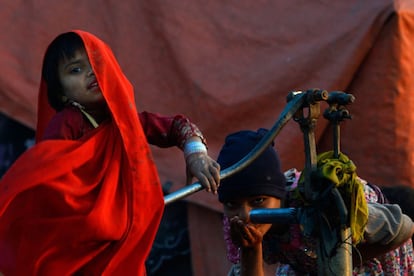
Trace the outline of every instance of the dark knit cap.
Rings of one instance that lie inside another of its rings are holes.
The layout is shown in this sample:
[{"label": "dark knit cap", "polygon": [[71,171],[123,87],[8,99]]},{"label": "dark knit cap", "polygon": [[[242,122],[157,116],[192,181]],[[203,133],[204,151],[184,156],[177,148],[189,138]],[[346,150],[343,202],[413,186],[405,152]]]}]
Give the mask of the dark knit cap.
[{"label": "dark knit cap", "polygon": [[[272,196],[283,199],[285,195],[286,180],[281,168],[278,156],[272,144],[267,147],[261,155],[248,166],[242,170],[231,176],[221,180],[218,191],[219,201],[224,202],[240,197],[263,195]],[[261,128],[257,132],[246,130],[241,131],[231,134],[226,137],[225,142],[219,154],[217,162],[220,164],[222,170],[227,168],[241,160],[244,157],[257,145],[268,131]]]}]

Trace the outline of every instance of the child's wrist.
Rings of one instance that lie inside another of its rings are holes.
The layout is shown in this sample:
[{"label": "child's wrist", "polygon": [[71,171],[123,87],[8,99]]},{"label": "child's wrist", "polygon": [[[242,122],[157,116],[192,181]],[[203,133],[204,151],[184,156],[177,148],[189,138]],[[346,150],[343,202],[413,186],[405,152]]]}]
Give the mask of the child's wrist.
[{"label": "child's wrist", "polygon": [[188,141],[184,144],[184,148],[183,150],[185,159],[192,154],[197,153],[207,153],[207,148],[203,142],[199,141]]}]

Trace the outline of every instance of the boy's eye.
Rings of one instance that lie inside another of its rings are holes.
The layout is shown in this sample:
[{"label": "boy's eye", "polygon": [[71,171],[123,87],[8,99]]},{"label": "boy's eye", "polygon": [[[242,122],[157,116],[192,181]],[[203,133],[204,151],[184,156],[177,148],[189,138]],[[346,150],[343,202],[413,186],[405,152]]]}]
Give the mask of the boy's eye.
[{"label": "boy's eye", "polygon": [[226,202],[225,205],[227,208],[232,209],[237,207],[238,205],[234,202],[228,201],[230,202]]},{"label": "boy's eye", "polygon": [[264,201],[265,203],[266,198],[262,197],[258,197],[252,200],[253,207],[254,206],[259,206],[263,205]]}]

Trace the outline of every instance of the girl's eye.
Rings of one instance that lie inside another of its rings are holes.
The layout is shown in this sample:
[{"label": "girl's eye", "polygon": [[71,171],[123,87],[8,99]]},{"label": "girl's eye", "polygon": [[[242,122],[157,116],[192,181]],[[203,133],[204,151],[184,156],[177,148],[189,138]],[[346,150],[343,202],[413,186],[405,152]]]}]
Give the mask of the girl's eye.
[{"label": "girl's eye", "polygon": [[77,73],[81,72],[81,68],[79,67],[74,67],[70,69],[70,72],[73,73]]}]

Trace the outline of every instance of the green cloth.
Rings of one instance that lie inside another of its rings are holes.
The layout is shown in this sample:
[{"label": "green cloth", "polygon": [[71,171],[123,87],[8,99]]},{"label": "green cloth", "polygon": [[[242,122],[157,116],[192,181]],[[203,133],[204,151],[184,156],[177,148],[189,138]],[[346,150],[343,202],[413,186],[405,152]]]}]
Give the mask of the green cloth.
[{"label": "green cloth", "polygon": [[[358,177],[356,173],[356,165],[344,154],[340,153],[338,158],[334,158],[334,154],[332,150],[318,155],[317,160],[317,175],[320,183],[329,184],[334,184],[339,191],[348,209],[349,221],[349,225],[351,229],[353,243],[357,244],[362,240],[365,228],[368,218],[368,208],[364,193],[364,189],[363,184]],[[303,199],[304,201],[303,194],[299,195],[299,190],[304,191],[304,174],[303,172],[299,181],[299,186],[296,195]]]},{"label": "green cloth", "polygon": [[368,208],[364,193],[363,183],[359,179],[356,173],[356,167],[352,161],[344,154],[340,153],[338,158],[334,158],[334,154],[333,151],[329,151],[318,155],[317,164],[318,172],[319,176],[330,180],[339,190],[348,208],[349,216],[350,222],[349,220],[352,235],[352,239],[355,244],[359,243],[363,237],[364,231],[368,218]]}]

